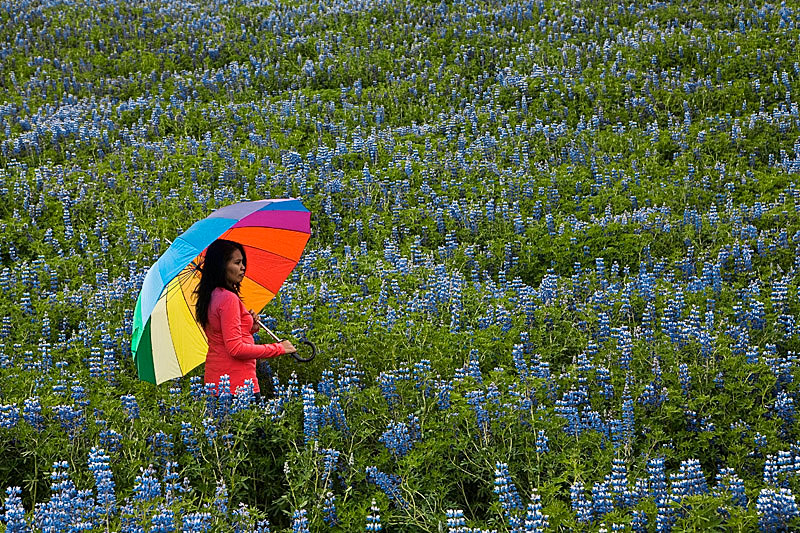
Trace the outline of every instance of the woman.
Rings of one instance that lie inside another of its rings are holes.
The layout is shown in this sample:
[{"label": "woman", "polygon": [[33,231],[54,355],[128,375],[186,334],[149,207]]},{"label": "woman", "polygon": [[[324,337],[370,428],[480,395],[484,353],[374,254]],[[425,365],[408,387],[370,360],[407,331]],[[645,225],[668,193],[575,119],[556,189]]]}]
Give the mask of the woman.
[{"label": "woman", "polygon": [[260,389],[256,375],[256,359],[272,357],[297,351],[291,342],[285,340],[279,343],[261,345],[255,344],[252,334],[260,329],[253,310],[246,310],[239,296],[240,285],[245,275],[247,260],[243,246],[235,241],[217,239],[207,249],[201,269],[201,278],[197,288],[196,317],[206,334],[209,346],[205,366],[205,383],[219,385],[220,376],[227,374],[230,379],[230,388],[233,393],[245,385],[245,380],[252,380],[254,393],[259,393]]}]

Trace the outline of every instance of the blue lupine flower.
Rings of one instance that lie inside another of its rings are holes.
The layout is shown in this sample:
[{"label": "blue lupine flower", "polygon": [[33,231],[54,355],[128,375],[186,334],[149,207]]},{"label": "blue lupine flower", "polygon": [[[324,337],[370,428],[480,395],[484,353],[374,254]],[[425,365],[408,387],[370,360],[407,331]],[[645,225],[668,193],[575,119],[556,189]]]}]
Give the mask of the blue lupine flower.
[{"label": "blue lupine flower", "polygon": [[323,504],[323,519],[326,525],[330,527],[336,526],[339,522],[336,507],[336,496],[332,492],[328,491]]},{"label": "blue lupine flower", "polygon": [[126,394],[119,397],[122,402],[123,410],[127,413],[128,420],[132,420],[140,418],[140,412],[138,404],[134,395],[130,394]]},{"label": "blue lupine flower", "polygon": [[292,533],[309,533],[308,524],[307,513],[305,509],[298,509],[294,511],[292,518]]},{"label": "blue lupine flower", "polygon": [[549,451],[549,440],[544,429],[537,430],[536,444],[536,452],[541,454]]},{"label": "blue lupine flower", "polygon": [[623,435],[626,443],[630,445],[633,441],[635,433],[635,426],[634,403],[629,391],[627,378],[622,397],[623,398],[622,409]]},{"label": "blue lupine flower", "polygon": [[212,526],[212,515],[207,512],[196,512],[194,513],[188,513],[183,516],[183,524],[181,529],[182,533],[204,533],[211,530]]},{"label": "blue lupine flower", "polygon": [[221,375],[217,387],[217,393],[215,407],[212,411],[217,418],[224,419],[228,417],[231,414],[234,400],[234,395],[230,388],[230,375],[225,374]]},{"label": "blue lupine flower", "polygon": [[399,400],[399,395],[397,391],[396,382],[397,378],[392,372],[381,372],[378,376],[377,381],[383,395],[390,407],[396,404]]},{"label": "blue lupine flower", "polygon": [[55,405],[53,410],[62,428],[67,434],[72,441],[75,437],[85,429],[85,415],[83,410],[69,405]]},{"label": "blue lupine flower", "polygon": [[561,417],[568,422],[567,424],[563,429],[566,434],[573,436],[579,436],[582,427],[578,408],[573,399],[573,395],[565,395],[566,399],[560,400],[556,400],[554,404],[554,411],[556,415]]},{"label": "blue lupine flower", "polygon": [[8,533],[26,533],[30,531],[30,527],[26,519],[21,497],[21,491],[20,487],[8,487],[6,490],[6,497],[4,505],[4,515],[2,520],[5,524],[5,531]]},{"label": "blue lupine flower", "polygon": [[523,344],[515,344],[512,349],[512,359],[518,374],[522,382],[524,383],[528,377],[529,372],[526,360],[524,355]]},{"label": "blue lupine flower", "polygon": [[549,516],[542,513],[541,497],[534,488],[531,498],[531,502],[528,504],[523,526],[520,530],[526,533],[543,533],[549,528]]},{"label": "blue lupine flower", "polygon": [[323,454],[323,467],[322,478],[323,482],[327,487],[332,481],[332,476],[337,470],[337,468],[340,452],[334,449],[330,449],[326,448],[319,451]]},{"label": "blue lupine flower", "polygon": [[234,533],[242,533],[252,531],[252,522],[250,510],[247,505],[240,503],[238,508],[233,511],[231,521]]},{"label": "blue lupine flower", "polygon": [[647,515],[644,511],[640,510],[632,510],[631,529],[636,533],[644,533],[647,529]]},{"label": "blue lupine flower", "polygon": [[337,430],[342,432],[346,436],[350,434],[350,430],[342,407],[338,396],[334,396],[326,407],[318,408],[319,412],[318,418],[326,424],[332,424]]},{"label": "blue lupine flower", "polygon": [[317,384],[317,392],[330,398],[336,395],[336,387],[333,370],[329,368],[323,370],[320,380]]},{"label": "blue lupine flower", "polygon": [[633,500],[632,495],[628,489],[628,484],[627,471],[624,460],[614,457],[612,464],[612,473],[609,482],[609,487],[610,491],[613,496],[613,505],[620,508],[626,506],[633,505]]},{"label": "blue lupine flower", "polygon": [[483,379],[480,368],[479,361],[478,350],[470,350],[469,359],[466,370],[468,375],[475,380],[478,385],[483,384]]},{"label": "blue lupine flower", "polygon": [[167,504],[171,504],[175,500],[179,500],[184,490],[178,481],[179,475],[176,469],[179,467],[178,463],[171,461],[167,461],[165,467],[165,471],[163,479],[165,500]]},{"label": "blue lupine flower", "polygon": [[451,406],[450,395],[453,389],[452,383],[446,380],[434,380],[435,388],[437,392],[437,406],[444,411],[448,410]]},{"label": "blue lupine flower", "polygon": [[114,512],[116,503],[115,489],[115,485],[110,467],[110,457],[106,454],[104,450],[92,447],[89,454],[88,462],[88,466],[95,480],[97,492],[96,502],[100,512],[107,515]]},{"label": "blue lupine flower", "polygon": [[200,376],[190,376],[190,396],[193,400],[198,401],[203,399],[205,394],[204,387],[203,378]]},{"label": "blue lupine flower", "polygon": [[611,512],[614,510],[614,501],[611,494],[609,492],[609,483],[607,481],[594,483],[592,489],[592,514],[598,519]]},{"label": "blue lupine flower", "polygon": [[656,497],[655,501],[657,509],[656,520],[656,532],[671,532],[675,519],[675,509],[670,505],[671,501],[668,497]]},{"label": "blue lupine flower", "polygon": [[512,480],[511,479],[507,464],[498,462],[495,469],[494,493],[498,495],[502,507],[505,513],[507,518],[511,516],[517,511],[523,510],[522,501]]},{"label": "blue lupine flower", "polygon": [[792,425],[795,419],[795,410],[793,398],[784,391],[780,391],[777,395],[773,409],[777,417],[784,421],[784,428],[787,428]]},{"label": "blue lupine flower", "polygon": [[748,499],[745,493],[744,481],[736,475],[732,469],[728,468],[721,468],[716,477],[717,485],[715,491],[716,495],[720,496],[723,490],[728,492],[735,505],[743,507],[747,507],[748,503]]},{"label": "blue lupine flower", "polygon": [[678,501],[684,497],[689,496],[708,493],[708,489],[706,481],[699,462],[693,458],[682,462],[678,472],[670,476],[672,482],[671,493],[674,499]]},{"label": "blue lupine flower", "polygon": [[412,379],[417,390],[421,390],[426,398],[432,396],[431,381],[430,377],[431,371],[431,361],[427,359],[423,359],[414,364]]},{"label": "blue lupine flower", "polygon": [[154,468],[150,465],[145,469],[141,469],[140,474],[136,476],[133,491],[135,501],[145,502],[153,500],[161,496],[161,484],[156,477]]},{"label": "blue lupine flower", "polygon": [[218,480],[216,485],[215,494],[213,505],[222,516],[227,516],[229,507],[229,502],[227,486],[223,480]]},{"label": "blue lupine flower", "polygon": [[598,319],[597,343],[602,347],[609,338],[610,338],[611,334],[610,321],[609,317],[607,313],[601,311],[597,313]]},{"label": "blue lupine flower", "polygon": [[623,325],[617,331],[617,346],[620,353],[619,360],[619,367],[624,370],[629,370],[632,357],[632,350],[633,346],[632,337],[627,327]]},{"label": "blue lupine flower", "polygon": [[371,503],[370,510],[370,514],[366,518],[366,532],[372,532],[381,531],[382,529],[381,520],[378,507],[376,501],[373,499]]},{"label": "blue lupine flower", "polygon": [[312,385],[308,384],[303,387],[303,391],[302,395],[303,399],[304,429],[304,438],[306,443],[318,438],[319,434],[319,410],[315,404],[315,392]]},{"label": "blue lupine flower", "polygon": [[468,391],[466,395],[467,402],[473,409],[476,415],[478,427],[485,439],[489,434],[490,424],[490,420],[488,412],[485,407],[485,398],[483,392],[479,390]]},{"label": "blue lupine flower", "polygon": [[691,384],[690,376],[688,372],[688,365],[685,363],[680,363],[678,367],[678,371],[681,387],[685,395],[688,397]]},{"label": "blue lupine flower", "polygon": [[171,533],[175,531],[175,520],[174,511],[168,508],[161,506],[163,507],[159,507],[158,512],[151,519],[151,526],[150,531],[154,533]]},{"label": "blue lupine flower", "polygon": [[606,367],[599,366],[595,368],[595,380],[597,384],[601,389],[601,392],[604,398],[609,399],[613,398],[614,394],[614,389],[611,383],[611,373]]},{"label": "blue lupine flower", "polygon": [[379,470],[374,466],[367,466],[365,470],[367,475],[367,481],[374,484],[384,492],[394,503],[400,507],[405,507],[406,503],[402,496],[400,489],[401,479],[397,476],[391,474],[387,474]]},{"label": "blue lupine flower", "polygon": [[788,486],[787,477],[800,471],[800,465],[795,460],[794,455],[791,451],[783,450],[779,450],[776,455],[767,455],[763,473],[763,481],[767,484],[784,487]]},{"label": "blue lupine flower", "polygon": [[648,484],[649,486],[648,495],[655,499],[667,497],[667,487],[666,476],[663,457],[658,457],[649,460],[647,464],[647,469],[649,477]]},{"label": "blue lupine flower", "polygon": [[18,406],[13,404],[7,405],[0,404],[0,428],[7,429],[11,429],[15,427],[19,419],[19,410]]},{"label": "blue lupine flower", "polygon": [[356,361],[353,358],[349,358],[344,361],[340,371],[338,384],[339,390],[343,392],[362,388],[362,380],[364,373],[363,371],[358,369]]},{"label": "blue lupine flower", "polygon": [[463,511],[461,510],[456,510],[448,509],[446,512],[446,524],[448,528],[448,533],[466,533],[471,530],[466,527],[466,523]]},{"label": "blue lupine flower", "polygon": [[246,379],[243,385],[238,387],[235,392],[231,409],[231,413],[237,413],[250,408],[250,406],[255,404],[254,385],[251,379]]},{"label": "blue lupine flower", "polygon": [[763,532],[769,533],[783,531],[787,531],[788,521],[793,518],[800,516],[800,512],[794,496],[789,488],[783,488],[776,490],[767,488],[763,488],[760,492],[756,502],[756,507],[759,517],[759,529]]},{"label": "blue lupine flower", "polygon": [[576,513],[578,522],[583,523],[588,523],[593,520],[592,509],[592,505],[587,499],[584,492],[584,483],[577,481],[571,485],[570,490],[571,504],[572,510]]},{"label": "blue lupine flower", "polygon": [[174,445],[171,434],[169,435],[162,431],[158,431],[153,435],[148,437],[147,441],[151,448],[154,454],[163,464],[167,462],[171,456]]},{"label": "blue lupine flower", "polygon": [[204,434],[209,445],[209,446],[213,446],[217,435],[217,427],[214,418],[205,418],[203,420]]},{"label": "blue lupine flower", "polygon": [[181,440],[189,453],[197,459],[200,450],[193,426],[192,426],[191,422],[183,422],[182,420],[180,434]]},{"label": "blue lupine flower", "polygon": [[68,472],[69,463],[65,461],[58,461],[53,464],[53,470],[50,475],[51,481],[51,496],[50,500],[37,509],[34,518],[36,528],[41,529],[52,527],[58,530],[65,530],[80,520],[81,510],[91,505],[89,494],[78,491]]},{"label": "blue lupine flower", "polygon": [[384,444],[395,457],[404,457],[410,450],[413,444],[418,439],[418,423],[410,428],[406,423],[402,422],[390,421],[387,428],[378,440]]}]

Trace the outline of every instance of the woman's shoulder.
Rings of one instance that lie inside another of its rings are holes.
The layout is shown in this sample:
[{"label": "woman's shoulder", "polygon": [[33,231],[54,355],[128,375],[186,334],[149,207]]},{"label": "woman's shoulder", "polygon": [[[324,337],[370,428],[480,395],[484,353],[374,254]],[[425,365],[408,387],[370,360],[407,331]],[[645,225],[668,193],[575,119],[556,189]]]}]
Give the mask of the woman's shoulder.
[{"label": "woman's shoulder", "polygon": [[236,294],[222,287],[217,287],[212,291],[211,296],[211,302],[218,304],[223,304],[239,300]]}]

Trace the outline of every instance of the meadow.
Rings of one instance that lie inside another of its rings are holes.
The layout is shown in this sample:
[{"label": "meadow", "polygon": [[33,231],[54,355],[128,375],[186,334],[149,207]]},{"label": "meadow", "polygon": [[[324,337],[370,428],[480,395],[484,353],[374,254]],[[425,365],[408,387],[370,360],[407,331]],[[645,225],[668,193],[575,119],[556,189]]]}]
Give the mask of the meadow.
[{"label": "meadow", "polygon": [[[544,0],[217,0],[206,2],[134,0],[0,0],[0,491],[0,532],[388,531],[457,533],[571,531],[601,532],[784,531],[800,529],[800,449],[795,374],[800,364],[800,191],[799,10],[792,3]],[[312,214],[312,235],[301,260],[261,318],[284,338],[314,340],[320,352],[311,364],[283,357],[259,363],[262,403],[245,394],[207,394],[201,368],[158,387],[138,379],[131,352],[132,315],[145,273],[178,235],[217,208],[244,200],[299,197]]]}]

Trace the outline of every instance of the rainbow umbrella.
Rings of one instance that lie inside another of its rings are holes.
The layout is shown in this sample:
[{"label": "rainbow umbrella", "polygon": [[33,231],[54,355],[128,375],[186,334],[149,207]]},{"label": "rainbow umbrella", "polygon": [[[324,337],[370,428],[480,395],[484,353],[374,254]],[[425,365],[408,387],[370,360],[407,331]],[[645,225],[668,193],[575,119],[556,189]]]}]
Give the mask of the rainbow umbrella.
[{"label": "rainbow umbrella", "polygon": [[201,277],[197,268],[203,261],[205,250],[214,240],[221,238],[236,241],[244,246],[248,262],[245,279],[241,282],[240,295],[246,308],[260,311],[276,294],[297,263],[310,236],[310,213],[298,199],[270,199],[233,204],[214,211],[207,218],[197,222],[175,240],[147,273],[136,303],[131,344],[135,364],[140,379],[157,384],[183,375],[205,361],[208,346],[206,335],[196,320],[194,291]]}]

